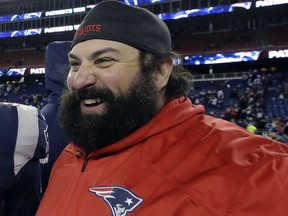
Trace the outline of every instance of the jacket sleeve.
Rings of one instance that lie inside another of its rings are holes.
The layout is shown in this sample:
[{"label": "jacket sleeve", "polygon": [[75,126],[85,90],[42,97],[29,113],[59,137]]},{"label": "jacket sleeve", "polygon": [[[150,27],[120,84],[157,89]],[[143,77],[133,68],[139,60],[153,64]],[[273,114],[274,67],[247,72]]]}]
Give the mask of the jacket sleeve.
[{"label": "jacket sleeve", "polygon": [[39,159],[45,158],[48,150],[48,136],[47,131],[48,127],[44,117],[36,107],[13,103],[0,103],[0,114],[1,118],[0,133],[0,171],[1,175],[0,182],[0,215],[5,211],[5,214],[13,216],[16,215],[35,215],[35,213],[40,201],[41,191],[41,173]]},{"label": "jacket sleeve", "polygon": [[5,204],[5,211],[6,215],[13,216],[18,216],[22,215],[29,216],[33,216],[35,215],[40,202],[42,196],[41,191],[41,174],[40,176],[41,170],[40,164],[38,161],[30,160],[23,166],[18,174],[13,181],[13,187],[9,191],[6,197]]}]

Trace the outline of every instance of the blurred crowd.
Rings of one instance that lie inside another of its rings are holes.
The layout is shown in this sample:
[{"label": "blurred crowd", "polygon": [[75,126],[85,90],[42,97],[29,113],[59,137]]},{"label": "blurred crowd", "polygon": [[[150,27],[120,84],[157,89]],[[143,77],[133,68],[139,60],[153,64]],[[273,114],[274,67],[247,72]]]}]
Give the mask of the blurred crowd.
[{"label": "blurred crowd", "polygon": [[0,101],[3,102],[11,102],[20,103],[22,104],[34,106],[40,109],[46,105],[47,101],[47,96],[46,92],[45,87],[38,83],[32,84],[26,84],[23,79],[19,81],[9,81],[5,83],[0,84]]},{"label": "blurred crowd", "polygon": [[[288,143],[288,74],[284,72],[263,72],[256,70],[252,70],[243,75],[242,79],[238,80],[200,81],[194,82],[194,86],[190,96],[195,104],[203,104],[206,108],[207,114],[219,117],[236,124],[252,132]],[[283,107],[274,106],[273,102],[275,98],[283,101]],[[283,109],[283,112],[274,109]]]}]

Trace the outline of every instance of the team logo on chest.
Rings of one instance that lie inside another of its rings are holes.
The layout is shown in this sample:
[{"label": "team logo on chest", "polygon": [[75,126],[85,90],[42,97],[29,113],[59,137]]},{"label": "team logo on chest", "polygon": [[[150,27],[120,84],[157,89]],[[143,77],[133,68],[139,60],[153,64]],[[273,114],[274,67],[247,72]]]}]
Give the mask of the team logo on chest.
[{"label": "team logo on chest", "polygon": [[135,211],[133,210],[142,203],[143,199],[137,196],[127,189],[119,186],[93,186],[89,188],[90,192],[94,193],[99,197],[103,199],[109,206],[112,213],[112,216],[127,216],[129,212]]}]

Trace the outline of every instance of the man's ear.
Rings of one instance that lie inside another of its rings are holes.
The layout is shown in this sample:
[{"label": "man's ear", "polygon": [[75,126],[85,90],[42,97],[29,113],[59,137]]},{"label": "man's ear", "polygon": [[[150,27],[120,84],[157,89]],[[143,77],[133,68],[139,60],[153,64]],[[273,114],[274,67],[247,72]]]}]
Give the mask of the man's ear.
[{"label": "man's ear", "polygon": [[160,66],[159,67],[157,73],[155,73],[155,76],[156,84],[158,88],[158,90],[161,90],[166,87],[171,73],[173,68],[173,60],[171,58],[167,58],[167,60]]}]

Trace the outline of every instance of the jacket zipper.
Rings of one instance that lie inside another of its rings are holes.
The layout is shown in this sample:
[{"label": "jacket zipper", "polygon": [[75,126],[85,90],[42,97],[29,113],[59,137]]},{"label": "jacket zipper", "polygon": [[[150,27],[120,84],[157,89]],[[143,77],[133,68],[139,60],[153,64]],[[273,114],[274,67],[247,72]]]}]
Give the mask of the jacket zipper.
[{"label": "jacket zipper", "polygon": [[84,160],[84,162],[81,169],[81,172],[84,172],[86,168],[89,158],[90,157],[83,157],[83,153],[81,152],[77,152],[76,155],[77,158],[81,158],[81,156]]},{"label": "jacket zipper", "polygon": [[89,158],[86,158],[84,161],[83,166],[82,164],[81,172],[84,172],[88,163]]}]

